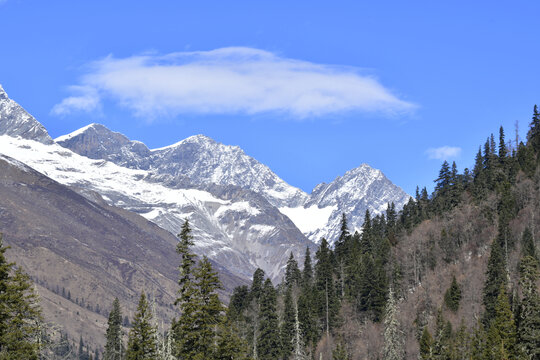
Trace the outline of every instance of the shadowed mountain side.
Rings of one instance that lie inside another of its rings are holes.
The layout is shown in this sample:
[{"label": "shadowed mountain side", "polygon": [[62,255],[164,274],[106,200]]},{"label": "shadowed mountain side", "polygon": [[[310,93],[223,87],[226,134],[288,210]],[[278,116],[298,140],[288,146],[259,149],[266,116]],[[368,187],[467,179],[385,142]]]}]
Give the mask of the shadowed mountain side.
[{"label": "shadowed mountain side", "polygon": [[[43,298],[46,319],[66,328],[71,339],[77,339],[82,334],[95,345],[103,345],[104,324],[112,301],[116,296],[120,299],[125,314],[130,315],[134,314],[140,290],[144,290],[151,298],[155,297],[157,316],[167,324],[175,315],[174,304],[177,288],[177,267],[180,260],[175,251],[176,237],[137,214],[89,200],[71,189],[8,157],[0,155],[0,231],[4,233],[5,244],[12,246],[8,254],[10,260],[15,261],[34,279]],[[226,291],[244,282],[219,268]],[[63,298],[53,293],[64,293]]]}]

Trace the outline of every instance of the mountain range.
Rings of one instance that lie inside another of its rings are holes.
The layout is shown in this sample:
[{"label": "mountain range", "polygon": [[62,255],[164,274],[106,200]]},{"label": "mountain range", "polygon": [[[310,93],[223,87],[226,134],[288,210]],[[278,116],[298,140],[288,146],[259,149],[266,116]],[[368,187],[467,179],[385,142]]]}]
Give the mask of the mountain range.
[{"label": "mountain range", "polygon": [[409,199],[408,195],[380,172],[365,163],[328,184],[318,184],[310,195],[286,183],[267,167],[245,153],[237,146],[225,145],[203,135],[195,135],[169,146],[151,150],[141,142],[132,140],[99,124],[93,124],[53,140],[42,125],[0,89],[0,152],[12,157],[59,182],[70,186],[88,198],[101,197],[107,204],[136,212],[174,234],[178,232],[184,220],[189,219],[194,229],[196,252],[208,256],[241,278],[248,279],[258,266],[275,280],[281,276],[289,251],[299,258],[307,246],[314,247],[323,236],[333,243],[338,236],[342,212],[348,214],[350,230],[360,230],[366,210],[378,214],[385,211],[388,203],[394,202],[398,210]]}]

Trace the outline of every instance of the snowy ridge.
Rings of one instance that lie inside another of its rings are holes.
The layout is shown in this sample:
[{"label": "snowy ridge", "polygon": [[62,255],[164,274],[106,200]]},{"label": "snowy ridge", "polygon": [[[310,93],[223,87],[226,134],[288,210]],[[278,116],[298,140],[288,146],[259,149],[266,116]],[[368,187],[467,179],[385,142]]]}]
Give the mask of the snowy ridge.
[{"label": "snowy ridge", "polygon": [[[147,181],[148,173],[143,170],[128,169],[103,160],[93,160],[74,153],[56,144],[46,145],[31,140],[19,139],[7,136],[0,136],[0,152],[14,158],[59,182],[77,188],[97,192],[109,203],[138,213],[174,233],[178,233],[184,220],[190,218],[196,240],[195,251],[200,254],[206,254],[239,276],[248,279],[257,267],[262,267],[273,279],[281,276],[281,268],[286,260],[285,254],[292,250],[298,255],[310,244],[299,231],[294,236],[294,229],[287,229],[287,221],[280,229],[280,223],[273,218],[259,216],[269,211],[255,202],[233,199],[225,199],[203,190],[191,189],[173,189],[157,183]],[[279,237],[287,239],[286,231],[292,231],[293,235],[286,249],[273,249],[269,227],[272,227]],[[267,254],[267,259],[257,254],[257,249]],[[250,252],[239,251],[239,247],[250,250]],[[250,226],[251,223],[259,226]],[[275,266],[276,260],[279,266]]]},{"label": "snowy ridge", "polygon": [[46,130],[41,123],[40,123],[17,103],[9,98],[1,85],[0,86],[0,135],[9,135],[14,137],[18,136],[25,139],[32,139],[47,144],[54,142]]}]

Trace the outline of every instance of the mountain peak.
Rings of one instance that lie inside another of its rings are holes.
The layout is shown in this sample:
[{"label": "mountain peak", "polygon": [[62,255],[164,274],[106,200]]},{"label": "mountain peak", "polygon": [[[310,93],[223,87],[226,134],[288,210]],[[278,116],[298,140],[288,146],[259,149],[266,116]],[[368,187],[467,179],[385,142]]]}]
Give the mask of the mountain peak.
[{"label": "mountain peak", "polygon": [[[92,131],[100,133],[104,135],[115,134],[115,132],[114,132],[103,125],[98,123],[92,123],[87,125],[68,134],[60,136],[53,140],[58,143],[64,142],[71,139],[89,132]],[[117,135],[121,133],[116,133]]]},{"label": "mountain peak", "polygon": [[6,93],[1,84],[0,85],[0,100],[8,99],[7,93]]},{"label": "mountain peak", "polygon": [[102,159],[111,161],[115,163],[126,163],[134,166],[147,167],[146,162],[142,159],[149,155],[150,151],[144,144],[138,141],[132,141],[124,135],[118,132],[114,132],[103,125],[98,123],[93,123],[55,139],[56,143],[62,146],[70,149],[81,155],[94,159]]},{"label": "mountain peak", "polygon": [[37,141],[46,144],[51,144],[53,141],[44,126],[40,123],[17,103],[8,97],[6,92],[0,84],[0,135],[7,135],[13,137],[20,137],[25,139]]}]

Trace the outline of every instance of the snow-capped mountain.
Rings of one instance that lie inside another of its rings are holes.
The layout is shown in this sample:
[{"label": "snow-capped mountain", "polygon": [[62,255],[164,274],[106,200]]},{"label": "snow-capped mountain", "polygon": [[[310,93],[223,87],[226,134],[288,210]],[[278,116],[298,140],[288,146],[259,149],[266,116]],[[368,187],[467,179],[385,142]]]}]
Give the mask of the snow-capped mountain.
[{"label": "snow-capped mountain", "polygon": [[400,188],[394,184],[379,170],[373,168],[366,164],[362,165],[345,173],[328,184],[322,183],[316,186],[312,192],[309,200],[301,207],[279,209],[285,214],[299,227],[301,231],[314,241],[319,241],[323,236],[332,243],[339,237],[341,222],[341,214],[346,213],[351,233],[352,232],[361,230],[366,211],[369,210],[372,215],[377,215],[385,212],[388,204],[393,202],[398,209],[402,208],[405,203],[409,200],[409,196]]},{"label": "snow-capped mountain", "polygon": [[29,114],[18,104],[9,98],[1,85],[0,86],[0,134],[3,134],[13,136],[19,136],[25,139],[31,139],[46,144],[50,144],[54,142],[44,127]]},{"label": "snow-capped mountain", "polygon": [[6,95],[3,89],[0,95],[0,152],[12,157],[63,184],[70,186],[89,198],[138,213],[174,234],[178,233],[184,220],[188,217],[194,229],[196,252],[206,255],[234,274],[247,280],[258,266],[274,279],[280,278],[290,251],[300,258],[307,246],[313,247],[324,236],[332,243],[337,237],[342,212],[347,214],[351,230],[360,229],[367,208],[374,214],[383,213],[388,202],[394,202],[398,209],[407,201],[408,195],[392,183],[379,171],[364,164],[327,184],[319,184],[310,195],[286,183],[267,167],[246,154],[239,147],[221,144],[203,135],[196,135],[164,148],[150,149],[143,143],[132,140],[99,124],[92,124],[67,135],[52,140],[43,126]]},{"label": "snow-capped mountain", "polygon": [[[11,121],[8,135],[0,133],[0,153],[16,159],[62,184],[67,185],[89,198],[139,213],[174,234],[178,233],[185,219],[189,219],[195,234],[195,253],[206,255],[239,277],[249,279],[258,266],[274,279],[280,278],[290,251],[298,257],[305,251],[306,246],[314,246],[285,215],[281,213],[263,197],[249,190],[233,186],[202,184],[197,188],[180,184],[171,176],[157,174],[143,169],[136,169],[118,165],[110,161],[90,158],[76,153],[51,141],[37,141],[12,135],[19,134],[18,123]],[[39,123],[29,115],[19,114],[20,125],[26,127],[30,124],[39,129]],[[111,139],[109,145],[122,140],[119,136]],[[6,96],[1,102],[7,102],[11,102]],[[8,113],[7,120],[15,118]],[[44,136],[39,135],[38,140],[42,140]],[[3,116],[0,123],[5,121]]]},{"label": "snow-capped mountain", "polygon": [[149,150],[145,145],[140,142],[130,140],[122,134],[114,132],[99,124],[92,124],[70,134],[54,139],[57,143],[82,155],[95,159],[104,159],[126,167],[149,170],[156,174],[169,175],[176,181],[193,185],[209,184],[226,185],[232,185],[251,190],[263,196],[273,205],[278,207],[289,206],[297,206],[308,200],[308,195],[299,189],[288,184],[280,178],[267,167],[246,154],[237,146],[229,146],[219,143],[204,135],[196,135],[169,146],[158,149]]},{"label": "snow-capped mountain", "polygon": [[149,170],[161,181],[174,182],[177,186],[198,187],[202,185],[217,184],[227,186],[234,186],[250,190],[263,197],[293,221],[298,228],[310,239],[318,243],[323,236],[331,243],[338,237],[342,212],[346,213],[352,230],[359,230],[362,226],[366,210],[375,215],[385,212],[388,203],[393,202],[399,210],[410,198],[403,190],[387,179],[381,171],[364,164],[350,171],[328,184],[323,183],[316,186],[312,193],[308,194],[288,184],[281,179],[266,166],[246,154],[237,146],[224,145],[204,135],[192,136],[173,145],[158,149],[149,150],[143,143],[130,140],[122,134],[112,131],[100,124],[92,124],[70,134],[54,139],[57,143],[87,157],[108,160],[125,167]]}]

